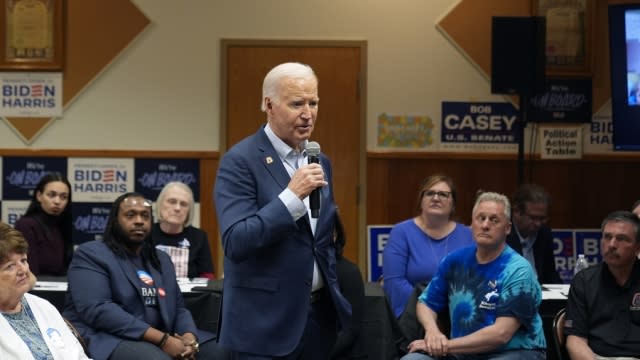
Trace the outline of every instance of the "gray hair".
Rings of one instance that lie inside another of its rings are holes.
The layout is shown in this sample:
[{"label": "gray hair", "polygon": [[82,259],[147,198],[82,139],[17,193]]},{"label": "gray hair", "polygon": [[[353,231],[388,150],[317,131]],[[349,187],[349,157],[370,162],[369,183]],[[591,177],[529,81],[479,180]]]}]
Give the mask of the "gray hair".
[{"label": "gray hair", "polygon": [[511,206],[508,198],[504,195],[499,193],[493,192],[482,192],[477,196],[472,212],[474,215],[477,209],[477,208],[481,202],[491,201],[493,202],[500,203],[504,205],[504,214],[506,219],[510,222],[511,216]]},{"label": "gray hair", "polygon": [[636,215],[631,212],[627,211],[615,211],[608,214],[602,222],[601,227],[601,231],[604,231],[604,227],[611,222],[623,222],[631,224],[634,228],[635,240],[636,242],[640,242],[640,219]]},{"label": "gray hair", "polygon": [[519,186],[512,198],[512,206],[522,212],[526,211],[526,203],[543,203],[547,206],[549,206],[551,202],[550,196],[549,195],[544,188],[536,184],[524,184]]},{"label": "gray hair", "polygon": [[287,78],[314,78],[317,82],[317,77],[312,68],[308,65],[296,62],[289,62],[278,65],[269,71],[265,77],[263,83],[261,106],[261,111],[266,112],[266,106],[265,99],[268,98],[276,104],[279,100],[279,89],[282,79]]},{"label": "gray hair", "polygon": [[185,221],[184,226],[186,227],[191,226],[194,215],[194,198],[193,193],[190,187],[184,183],[177,181],[166,183],[160,192],[156,200],[156,217],[159,223],[160,222],[164,221],[161,212],[159,208],[163,203],[169,189],[176,187],[186,191],[189,197],[189,208],[186,220]]}]

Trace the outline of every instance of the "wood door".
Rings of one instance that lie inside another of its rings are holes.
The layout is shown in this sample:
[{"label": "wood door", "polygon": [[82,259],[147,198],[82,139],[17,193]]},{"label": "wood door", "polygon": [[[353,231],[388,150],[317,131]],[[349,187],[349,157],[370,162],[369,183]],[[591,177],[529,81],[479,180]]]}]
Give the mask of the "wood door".
[{"label": "wood door", "polygon": [[311,140],[320,143],[322,151],[332,160],[335,200],[345,227],[347,242],[344,256],[359,264],[360,204],[361,178],[365,172],[361,167],[364,157],[364,102],[361,90],[364,86],[365,65],[363,60],[366,50],[364,42],[326,42],[308,41],[292,42],[282,41],[222,40],[222,79],[223,89],[222,114],[221,149],[227,149],[245,137],[256,132],[259,127],[266,122],[266,115],[260,111],[263,78],[269,70],[280,63],[292,61],[306,63],[312,67],[319,79],[319,110],[317,122]]}]

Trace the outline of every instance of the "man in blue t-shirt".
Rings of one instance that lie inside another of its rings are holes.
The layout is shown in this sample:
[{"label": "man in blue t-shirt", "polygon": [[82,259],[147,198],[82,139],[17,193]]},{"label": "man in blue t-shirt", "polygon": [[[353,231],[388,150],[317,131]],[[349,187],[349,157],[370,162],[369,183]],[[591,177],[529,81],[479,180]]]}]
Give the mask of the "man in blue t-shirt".
[{"label": "man in blue t-shirt", "polygon": [[[426,332],[425,338],[413,341],[408,348],[409,353],[402,360],[443,358],[464,359],[546,359],[546,344],[538,309],[541,302],[541,289],[533,270],[527,261],[506,244],[506,237],[511,231],[509,198],[501,194],[486,192],[479,195],[473,208],[471,228],[476,245],[458,250],[447,256],[440,265],[437,273],[418,300],[417,311],[418,317]],[[448,308],[452,328],[448,338],[437,325],[438,313]]]}]

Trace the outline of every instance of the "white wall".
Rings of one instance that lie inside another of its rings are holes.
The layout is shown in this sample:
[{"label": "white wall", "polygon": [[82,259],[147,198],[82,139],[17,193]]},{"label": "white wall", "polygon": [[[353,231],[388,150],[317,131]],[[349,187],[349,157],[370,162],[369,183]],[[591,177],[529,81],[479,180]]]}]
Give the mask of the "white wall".
[{"label": "white wall", "polygon": [[362,40],[368,41],[367,138],[368,150],[375,150],[376,118],[380,113],[426,115],[436,120],[440,118],[440,108],[442,100],[504,100],[490,94],[490,82],[455,49],[435,27],[436,22],[456,4],[456,0],[223,0],[132,0],[151,21],[150,26],[96,79],[66,109],[63,118],[56,120],[27,146],[6,124],[0,124],[0,142],[4,148],[73,149],[115,149],[215,151],[219,149],[220,99],[220,38]]}]

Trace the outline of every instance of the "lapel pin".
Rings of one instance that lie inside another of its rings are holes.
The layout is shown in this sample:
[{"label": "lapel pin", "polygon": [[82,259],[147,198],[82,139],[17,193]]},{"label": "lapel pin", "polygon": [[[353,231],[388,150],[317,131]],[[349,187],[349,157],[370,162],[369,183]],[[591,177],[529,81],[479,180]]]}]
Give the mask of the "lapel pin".
[{"label": "lapel pin", "polygon": [[269,156],[267,157],[266,158],[266,163],[268,164],[272,164],[273,162],[273,158]]}]

